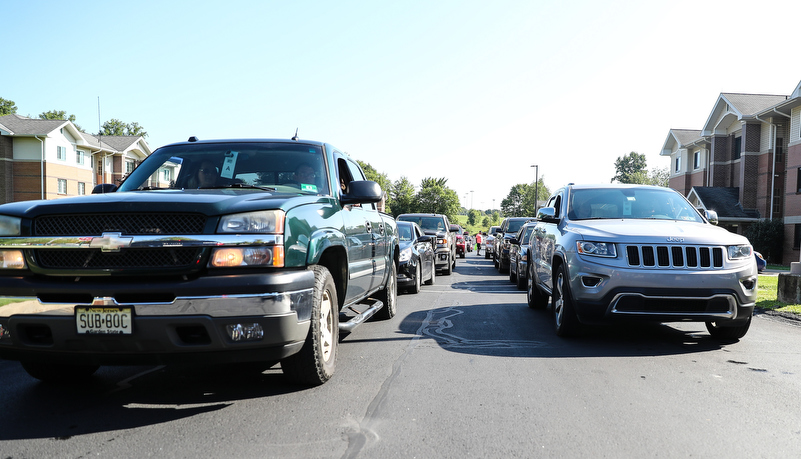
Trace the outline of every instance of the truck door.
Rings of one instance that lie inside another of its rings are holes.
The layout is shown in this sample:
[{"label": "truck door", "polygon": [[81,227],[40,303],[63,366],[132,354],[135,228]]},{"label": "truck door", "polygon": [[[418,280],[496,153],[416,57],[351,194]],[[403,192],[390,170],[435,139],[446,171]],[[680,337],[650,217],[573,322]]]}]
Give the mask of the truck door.
[{"label": "truck door", "polygon": [[[387,242],[388,237],[387,230],[384,224],[384,220],[378,211],[375,203],[366,203],[361,205],[365,218],[368,223],[368,232],[370,235],[370,251],[369,255],[373,269],[371,283],[371,288],[374,289],[382,285],[388,269],[388,258],[390,251]],[[348,160],[347,165],[350,171],[353,180],[367,180],[363,172],[355,161]]]},{"label": "truck door", "polygon": [[[373,244],[372,228],[373,222],[369,219],[369,214],[363,206],[356,204],[343,206],[343,218],[348,256],[348,286],[344,301],[349,302],[353,300],[363,298],[371,288],[374,271],[372,260]],[[340,196],[347,191],[349,183],[354,180],[346,158],[341,156],[337,155],[337,169],[339,188],[337,192]]]}]

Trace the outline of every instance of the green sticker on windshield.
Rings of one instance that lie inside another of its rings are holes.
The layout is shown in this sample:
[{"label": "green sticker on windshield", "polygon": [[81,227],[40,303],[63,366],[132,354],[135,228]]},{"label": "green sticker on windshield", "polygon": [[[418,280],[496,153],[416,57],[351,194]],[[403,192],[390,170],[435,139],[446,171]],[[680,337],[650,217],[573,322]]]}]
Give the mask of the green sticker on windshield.
[{"label": "green sticker on windshield", "polygon": [[311,192],[316,193],[317,189],[316,185],[312,184],[301,184],[301,191]]}]

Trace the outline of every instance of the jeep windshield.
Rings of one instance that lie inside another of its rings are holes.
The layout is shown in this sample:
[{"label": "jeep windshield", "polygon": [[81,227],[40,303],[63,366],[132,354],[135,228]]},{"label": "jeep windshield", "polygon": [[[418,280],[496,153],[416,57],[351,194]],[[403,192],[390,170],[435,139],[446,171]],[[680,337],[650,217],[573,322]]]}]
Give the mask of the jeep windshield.
[{"label": "jeep windshield", "polygon": [[146,159],[124,180],[118,191],[215,189],[228,188],[258,189],[272,192],[329,195],[330,191],[321,147],[313,145],[277,142],[222,142],[203,144],[185,144],[161,147]]},{"label": "jeep windshield", "polygon": [[583,188],[572,190],[568,209],[568,217],[572,220],[613,219],[645,219],[674,220],[700,222],[704,221],[696,209],[691,206],[689,202],[677,193],[669,190],[662,190],[658,188],[600,188],[594,189]]}]

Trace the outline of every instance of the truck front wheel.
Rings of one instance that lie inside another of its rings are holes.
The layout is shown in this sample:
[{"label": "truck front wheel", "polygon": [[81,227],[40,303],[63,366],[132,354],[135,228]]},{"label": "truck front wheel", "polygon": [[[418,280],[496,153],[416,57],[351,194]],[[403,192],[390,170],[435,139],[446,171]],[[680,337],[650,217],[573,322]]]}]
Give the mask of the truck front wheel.
[{"label": "truck front wheel", "polygon": [[395,316],[396,312],[397,284],[397,269],[395,263],[391,261],[390,266],[390,272],[384,289],[380,290],[376,296],[381,301],[384,303],[384,307],[376,313],[376,319],[387,320]]},{"label": "truck front wheel", "polygon": [[323,384],[333,376],[335,368],[337,348],[339,336],[338,325],[338,305],[336,289],[331,275],[327,268],[320,266],[314,266],[315,284],[313,294],[313,300],[310,328],[305,343],[299,352],[282,360],[281,365],[284,375],[292,382],[303,385],[316,386]]}]

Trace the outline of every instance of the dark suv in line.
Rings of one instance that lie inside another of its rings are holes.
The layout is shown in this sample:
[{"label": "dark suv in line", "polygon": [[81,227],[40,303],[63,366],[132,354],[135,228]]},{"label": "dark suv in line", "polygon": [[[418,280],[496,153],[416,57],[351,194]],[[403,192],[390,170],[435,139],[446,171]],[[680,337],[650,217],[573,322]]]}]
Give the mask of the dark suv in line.
[{"label": "dark suv in line", "polygon": [[508,272],[510,267],[510,252],[511,240],[525,223],[534,219],[530,217],[508,217],[503,220],[500,230],[495,236],[494,259],[496,268],[503,273]]},{"label": "dark suv in line", "polygon": [[441,214],[425,213],[414,213],[412,214],[401,214],[395,219],[398,221],[404,221],[413,222],[419,225],[427,235],[436,235],[436,240],[435,251],[436,269],[442,271],[443,274],[450,275],[456,264],[456,253],[455,234],[450,231],[451,227],[447,216]]}]

